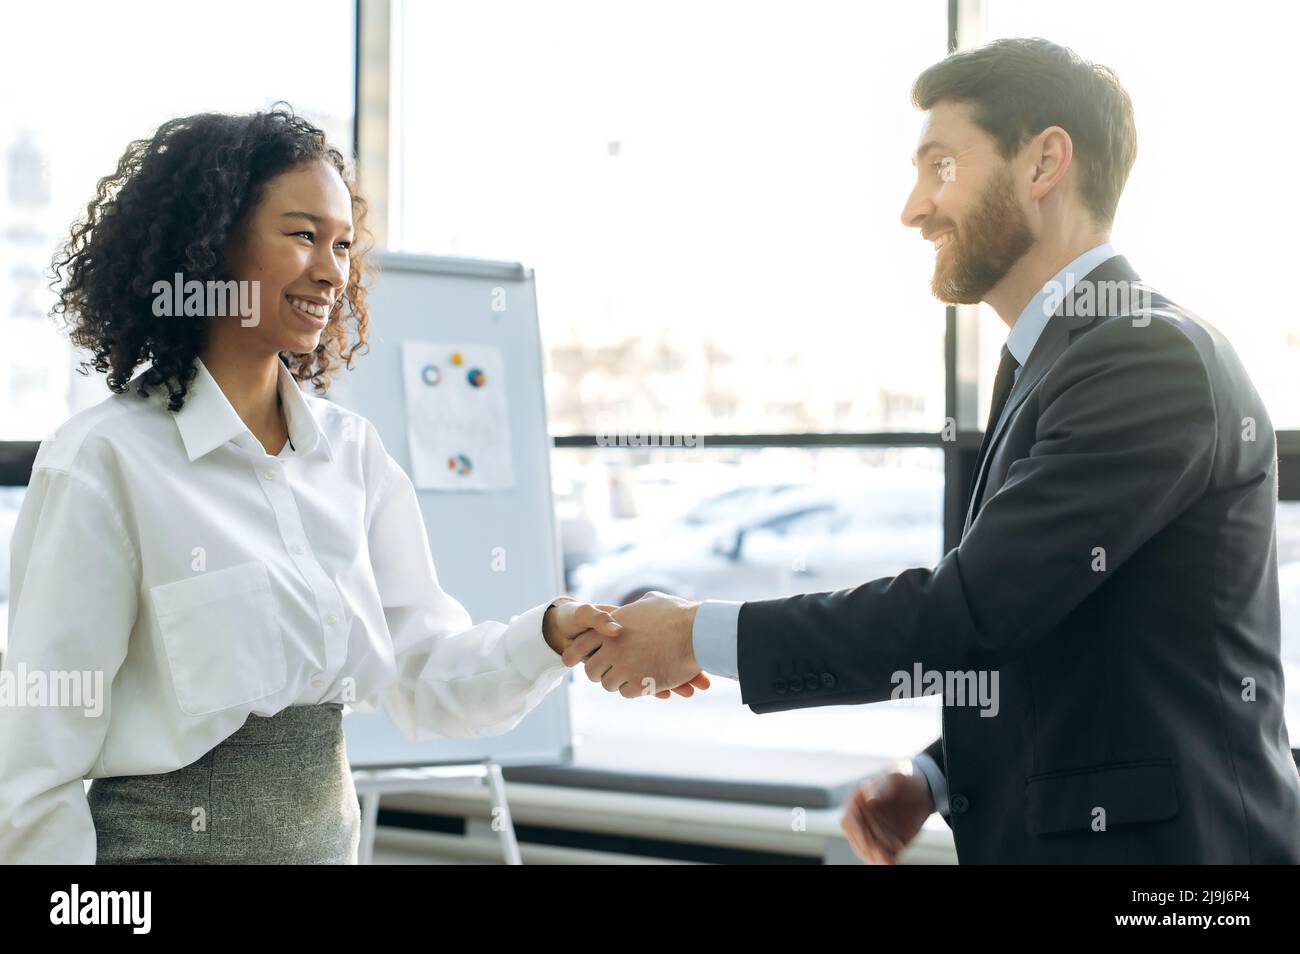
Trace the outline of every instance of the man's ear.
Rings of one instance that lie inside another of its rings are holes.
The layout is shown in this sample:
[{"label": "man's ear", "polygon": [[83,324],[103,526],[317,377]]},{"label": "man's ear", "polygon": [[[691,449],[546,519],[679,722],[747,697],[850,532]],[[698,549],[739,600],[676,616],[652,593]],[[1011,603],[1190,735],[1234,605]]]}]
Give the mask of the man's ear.
[{"label": "man's ear", "polygon": [[1058,126],[1049,126],[1031,140],[1030,157],[1034,165],[1031,181],[1031,198],[1038,201],[1048,194],[1066,174],[1072,164],[1073,152],[1072,140],[1065,128]]}]

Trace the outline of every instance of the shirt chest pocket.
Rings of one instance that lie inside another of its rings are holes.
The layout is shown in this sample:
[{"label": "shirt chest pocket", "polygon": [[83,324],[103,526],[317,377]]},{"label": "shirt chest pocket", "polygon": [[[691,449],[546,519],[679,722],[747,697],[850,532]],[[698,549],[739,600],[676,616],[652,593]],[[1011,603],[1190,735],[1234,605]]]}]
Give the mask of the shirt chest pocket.
[{"label": "shirt chest pocket", "polygon": [[149,591],[164,643],[177,699],[181,710],[190,715],[202,715],[256,700],[284,688],[288,678],[285,652],[266,566],[256,560],[217,570],[208,571],[194,577],[153,587]]}]

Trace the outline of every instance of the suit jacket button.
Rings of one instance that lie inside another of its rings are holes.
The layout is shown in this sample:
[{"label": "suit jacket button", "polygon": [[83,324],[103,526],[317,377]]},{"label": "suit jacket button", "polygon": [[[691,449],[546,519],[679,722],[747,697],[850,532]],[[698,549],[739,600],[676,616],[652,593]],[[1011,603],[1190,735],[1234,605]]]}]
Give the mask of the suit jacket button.
[{"label": "suit jacket button", "polygon": [[949,803],[951,812],[955,814],[961,814],[966,812],[969,807],[969,800],[964,794],[956,793],[951,796]]},{"label": "suit jacket button", "polygon": [[787,687],[786,681],[783,679],[777,679],[774,683],[773,687],[775,692],[778,694],[785,694]]},{"label": "suit jacket button", "polygon": [[807,690],[812,691],[820,687],[820,681],[817,675],[813,673],[807,673],[804,678],[804,685]]},{"label": "suit jacket button", "polygon": [[789,688],[792,693],[800,692],[804,687],[802,678],[797,675],[789,679]]},{"label": "suit jacket button", "polygon": [[823,688],[832,688],[836,683],[834,675],[828,672],[821,673],[821,684]]}]

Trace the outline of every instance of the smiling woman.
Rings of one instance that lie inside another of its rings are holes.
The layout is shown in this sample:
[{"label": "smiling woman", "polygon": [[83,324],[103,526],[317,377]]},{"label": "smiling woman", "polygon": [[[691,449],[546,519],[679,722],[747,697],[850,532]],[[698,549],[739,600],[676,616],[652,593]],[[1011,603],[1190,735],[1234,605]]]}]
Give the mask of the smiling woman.
[{"label": "smiling woman", "polygon": [[[244,115],[200,114],[170,121],[127,149],[114,174],[102,180],[55,269],[64,273],[58,308],[114,394],[68,419],[41,444],[13,532],[9,640],[0,668],[0,682],[11,684],[15,674],[94,673],[59,702],[0,706],[0,863],[356,863],[361,821],[340,725],[347,710],[382,711],[409,740],[497,735],[514,727],[564,679],[566,649],[580,633],[618,634],[610,610],[563,597],[518,613],[507,623],[474,620],[439,583],[414,486],[368,419],[303,390],[308,379],[323,394],[333,373],[365,345],[364,248],[353,250],[366,211],[342,156],[317,128],[282,109]],[[675,690],[685,696],[709,684],[701,674]]]},{"label": "smiling woman", "polygon": [[[309,380],[323,392],[336,370],[365,345],[368,326],[364,284],[365,247],[354,249],[355,233],[363,233],[366,207],[344,158],[318,128],[279,104],[273,110],[243,115],[205,113],[169,120],[150,138],[131,142],[114,172],[102,180],[54,267],[60,287],[55,312],[67,316],[73,344],[91,350],[94,369],[108,374],[108,388],[122,393],[137,366],[152,359],[143,384],[168,387],[173,411],[182,408],[198,355],[223,356],[252,347],[281,354],[297,380]],[[188,283],[238,282],[242,299],[251,287],[259,318],[255,325],[224,321],[222,311],[160,322],[153,307],[153,283],[176,278]]]}]

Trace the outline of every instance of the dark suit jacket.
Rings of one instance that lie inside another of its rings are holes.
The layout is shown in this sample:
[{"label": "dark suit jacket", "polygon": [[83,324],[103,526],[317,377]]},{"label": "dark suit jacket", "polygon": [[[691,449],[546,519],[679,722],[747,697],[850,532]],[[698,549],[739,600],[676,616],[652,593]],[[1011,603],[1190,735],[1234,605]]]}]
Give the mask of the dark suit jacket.
[{"label": "dark suit jacket", "polygon": [[945,771],[950,795],[950,824],[960,862],[1300,863],[1300,786],[1284,723],[1275,524],[1277,492],[1276,440],[1267,412],[1233,349],[1216,329],[1153,291],[1150,313],[1129,317],[1118,307],[1078,319],[1086,286],[1140,280],[1123,256],[1115,256],[1080,281],[1046,326],[1016,382],[981,460],[964,537],[933,569],[911,569],[846,590],[745,603],[739,611],[738,666],[743,701],[758,713],[891,699],[898,671],[998,672],[999,710],[992,718],[945,698],[942,739],[927,749]]}]

